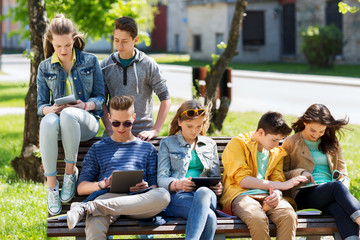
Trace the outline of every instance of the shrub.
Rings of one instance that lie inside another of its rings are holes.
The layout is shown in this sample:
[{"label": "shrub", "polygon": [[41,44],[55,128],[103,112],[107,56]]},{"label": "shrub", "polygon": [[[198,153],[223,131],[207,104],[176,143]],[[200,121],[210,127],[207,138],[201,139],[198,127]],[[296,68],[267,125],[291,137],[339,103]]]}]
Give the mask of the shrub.
[{"label": "shrub", "polygon": [[341,53],[342,47],[342,43],[343,39],[342,32],[334,25],[327,26],[309,26],[306,31],[301,32],[302,38],[302,51],[311,67],[328,68],[333,68],[335,58],[337,54]]}]

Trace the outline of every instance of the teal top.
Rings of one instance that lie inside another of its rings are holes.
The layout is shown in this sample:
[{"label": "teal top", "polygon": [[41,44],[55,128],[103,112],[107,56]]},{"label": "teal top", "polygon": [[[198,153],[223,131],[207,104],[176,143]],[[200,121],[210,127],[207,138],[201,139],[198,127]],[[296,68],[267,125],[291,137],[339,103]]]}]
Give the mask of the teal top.
[{"label": "teal top", "polygon": [[134,55],[132,58],[128,59],[123,59],[119,57],[120,59],[121,64],[123,67],[127,67],[133,60],[135,57]]},{"label": "teal top", "polygon": [[[266,171],[269,161],[269,151],[268,151],[264,149],[263,152],[261,152],[257,151],[257,178],[265,180],[265,175]],[[266,190],[260,189],[251,189],[247,191],[242,193],[241,195],[252,195],[262,194],[266,194],[270,193]]]},{"label": "teal top", "polygon": [[196,152],[196,150],[192,150],[191,153],[191,159],[190,161],[188,170],[185,177],[187,178],[190,177],[199,177],[202,172],[204,167],[203,166]]},{"label": "teal top", "polygon": [[312,174],[316,184],[326,183],[327,182],[331,182],[332,180],[332,176],[328,161],[326,154],[322,153],[319,149],[319,145],[321,141],[321,139],[315,142],[308,141],[304,139],[304,141],[308,148],[313,158],[315,166],[313,171]]}]

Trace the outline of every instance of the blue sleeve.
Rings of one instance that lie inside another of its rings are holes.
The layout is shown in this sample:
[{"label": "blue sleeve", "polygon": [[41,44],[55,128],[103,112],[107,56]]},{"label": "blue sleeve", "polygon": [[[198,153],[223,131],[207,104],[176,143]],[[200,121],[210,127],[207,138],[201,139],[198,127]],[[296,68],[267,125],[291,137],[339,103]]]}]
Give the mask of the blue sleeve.
[{"label": "blue sleeve", "polygon": [[41,67],[42,65],[41,63],[38,68],[37,77],[36,76],[37,86],[37,114],[40,116],[44,116],[43,112],[43,108],[46,106],[51,106],[50,101],[50,90],[45,80],[43,72]]},{"label": "blue sleeve", "polygon": [[102,105],[103,105],[105,101],[104,82],[102,72],[100,68],[100,65],[96,57],[94,55],[94,64],[95,70],[93,74],[93,86],[92,93],[88,101],[92,101],[94,102],[96,106],[95,110],[100,111],[102,111]]},{"label": "blue sleeve", "polygon": [[157,155],[155,147],[152,145],[151,144],[151,149],[148,156],[146,170],[146,181],[147,181],[149,186],[156,185],[157,185]]},{"label": "blue sleeve", "polygon": [[78,182],[78,184],[79,184],[84,181],[93,182],[98,180],[99,175],[100,171],[95,147],[94,144],[89,150],[87,154],[86,154],[82,164],[82,168]]}]

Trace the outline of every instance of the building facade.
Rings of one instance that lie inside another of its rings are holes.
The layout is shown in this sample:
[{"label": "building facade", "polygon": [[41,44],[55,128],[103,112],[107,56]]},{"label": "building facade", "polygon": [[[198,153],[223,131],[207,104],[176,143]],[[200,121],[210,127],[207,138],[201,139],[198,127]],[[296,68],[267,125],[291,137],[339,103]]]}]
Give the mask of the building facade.
[{"label": "building facade", "polygon": [[[338,12],[338,0],[248,0],[246,11],[238,45],[238,55],[234,57],[233,61],[240,62],[265,62],[294,61],[301,62],[306,60],[301,51],[301,32],[309,26],[334,24],[343,32],[344,40],[343,50],[338,57],[339,62],[354,64],[360,63],[359,53],[360,49],[360,13],[343,15]],[[193,59],[210,60],[213,53],[221,53],[216,46],[222,41],[227,42],[236,0],[168,0],[168,15],[167,44],[169,52],[188,52]],[[356,0],[348,0],[347,3],[354,5],[358,4]]]}]

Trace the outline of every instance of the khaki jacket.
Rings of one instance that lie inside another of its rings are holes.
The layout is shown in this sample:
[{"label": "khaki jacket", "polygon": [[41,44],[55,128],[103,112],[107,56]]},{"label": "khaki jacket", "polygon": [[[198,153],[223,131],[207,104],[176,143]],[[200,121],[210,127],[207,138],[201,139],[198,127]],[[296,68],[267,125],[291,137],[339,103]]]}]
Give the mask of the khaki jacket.
[{"label": "khaki jacket", "polygon": [[[301,133],[299,132],[285,139],[282,146],[288,154],[284,159],[284,173],[287,180],[300,175],[305,171],[312,173],[314,169],[315,165],[311,153],[303,139]],[[326,154],[331,172],[337,170],[343,174],[347,176],[347,172],[346,165],[342,154],[341,147],[337,152],[333,154]],[[299,191],[300,185],[291,189],[287,194],[294,199]],[[349,188],[349,182],[343,183]]]},{"label": "khaki jacket", "polygon": [[[223,211],[231,215],[231,205],[233,200],[242,193],[250,189],[240,187],[240,181],[247,176],[257,177],[257,152],[258,142],[250,140],[253,133],[249,133],[247,134],[241,134],[238,136],[233,138],[227,145],[222,155],[222,162],[224,167],[223,178],[224,191],[220,201],[223,207]],[[283,158],[286,154],[285,150],[280,147],[270,150],[269,163],[265,173],[265,180],[268,180],[281,182],[285,181],[285,177],[283,173]]]}]

